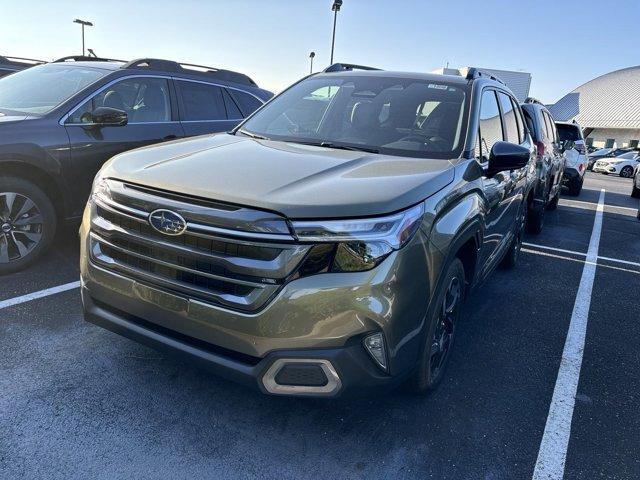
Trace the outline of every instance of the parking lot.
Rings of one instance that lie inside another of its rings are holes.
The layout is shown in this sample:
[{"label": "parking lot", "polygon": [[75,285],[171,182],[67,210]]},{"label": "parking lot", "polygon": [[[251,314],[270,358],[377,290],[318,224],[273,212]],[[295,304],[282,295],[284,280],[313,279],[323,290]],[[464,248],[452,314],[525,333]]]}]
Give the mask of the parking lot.
[{"label": "parking lot", "polygon": [[[0,279],[0,478],[393,478],[510,479],[529,478],[547,459],[538,457],[545,427],[553,421],[549,411],[554,391],[562,381],[558,374],[577,295],[580,303],[590,299],[584,352],[578,348],[582,361],[566,459],[565,478],[640,478],[640,395],[640,223],[636,218],[638,202],[630,197],[631,180],[589,173],[580,197],[562,197],[558,211],[548,213],[543,234],[528,237],[517,269],[497,272],[468,302],[447,376],[438,391],[423,399],[398,391],[371,399],[325,401],[270,397],[221,379],[83,321],[77,287],[68,284],[68,290],[28,301],[22,296],[78,281],[78,245],[75,228],[65,229],[44,261],[29,269]],[[592,291],[581,286],[587,255],[599,214],[602,224]],[[604,188],[604,204],[601,215],[596,206]]]}]

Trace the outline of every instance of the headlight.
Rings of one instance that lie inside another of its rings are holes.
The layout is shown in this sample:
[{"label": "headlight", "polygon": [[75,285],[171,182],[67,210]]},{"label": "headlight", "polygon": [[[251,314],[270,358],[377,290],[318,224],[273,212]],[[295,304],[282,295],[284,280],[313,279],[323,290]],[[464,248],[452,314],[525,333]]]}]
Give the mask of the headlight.
[{"label": "headlight", "polygon": [[[327,220],[295,221],[291,223],[298,241],[322,244],[314,247],[302,269],[304,274],[318,273],[322,271],[343,272],[365,271],[374,268],[393,251],[401,248],[411,239],[418,229],[424,213],[424,205],[421,203],[402,212],[383,217],[351,220]],[[313,267],[310,271],[304,271],[309,265],[310,260]]]},{"label": "headlight", "polygon": [[107,180],[98,174],[95,178],[93,184],[92,189],[91,198],[101,199],[103,200],[111,198],[111,192]]}]

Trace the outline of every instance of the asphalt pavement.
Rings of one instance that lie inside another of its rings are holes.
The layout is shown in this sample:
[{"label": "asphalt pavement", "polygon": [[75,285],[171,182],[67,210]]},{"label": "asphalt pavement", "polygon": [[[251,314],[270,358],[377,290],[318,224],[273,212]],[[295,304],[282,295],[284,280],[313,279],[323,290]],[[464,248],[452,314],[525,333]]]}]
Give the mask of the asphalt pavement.
[{"label": "asphalt pavement", "polygon": [[[326,401],[265,396],[84,322],[77,288],[0,309],[0,479],[88,478],[201,479],[207,478],[526,479],[534,475],[566,341],[589,247],[601,189],[605,189],[602,227],[584,347],[564,470],[565,479],[640,479],[640,222],[635,218],[639,202],[630,197],[631,180],[589,173],[580,197],[562,197],[558,210],[548,213],[542,235],[529,236],[517,269],[497,272],[467,302],[449,369],[440,388],[424,399],[401,390],[367,399]],[[77,231],[72,226],[60,232],[53,250],[42,262],[26,271],[0,278],[0,302],[78,280]]]}]

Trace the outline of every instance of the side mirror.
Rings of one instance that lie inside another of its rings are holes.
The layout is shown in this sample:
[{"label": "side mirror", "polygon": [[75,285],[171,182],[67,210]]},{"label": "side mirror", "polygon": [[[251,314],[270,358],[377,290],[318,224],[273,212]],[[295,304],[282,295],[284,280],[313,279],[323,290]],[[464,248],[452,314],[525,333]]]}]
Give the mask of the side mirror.
[{"label": "side mirror", "polygon": [[503,171],[517,170],[525,167],[529,162],[531,153],[528,148],[508,142],[500,141],[494,144],[491,150],[488,165],[488,176],[492,176],[497,173]]},{"label": "side mirror", "polygon": [[128,122],[127,114],[125,111],[109,107],[98,107],[90,113],[91,117],[89,122],[99,126],[125,126]]}]

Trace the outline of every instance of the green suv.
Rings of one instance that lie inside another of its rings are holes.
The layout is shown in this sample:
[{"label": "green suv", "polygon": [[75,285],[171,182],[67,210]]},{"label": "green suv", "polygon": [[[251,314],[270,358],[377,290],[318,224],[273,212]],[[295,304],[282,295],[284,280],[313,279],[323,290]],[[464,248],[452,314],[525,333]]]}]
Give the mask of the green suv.
[{"label": "green suv", "polygon": [[417,392],[427,392],[441,380],[453,346],[463,299],[499,265],[514,266],[520,249],[527,205],[535,177],[535,155],[517,100],[501,81],[472,68],[466,77],[384,71],[338,63],[289,87],[229,133],[198,137],[130,151],[113,157],[97,175],[81,228],[81,273],[85,319],[147,345],[186,355],[220,374],[274,395],[334,396],[377,390],[407,383]]}]

